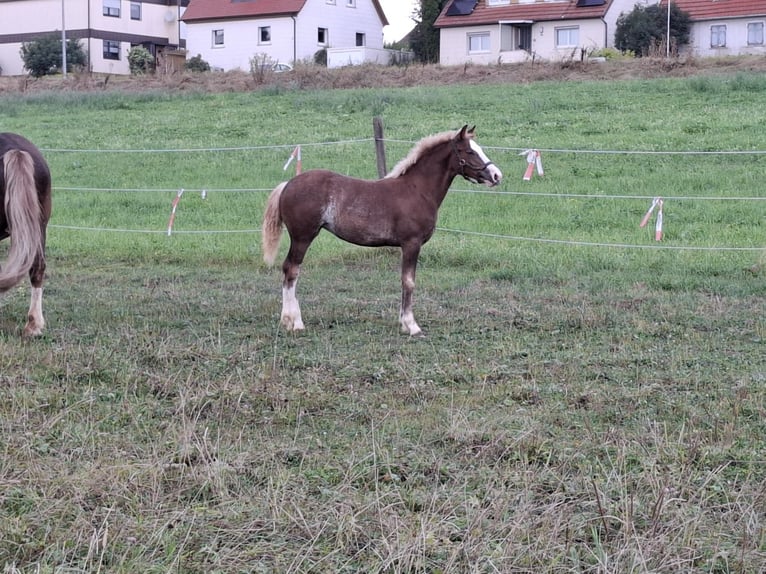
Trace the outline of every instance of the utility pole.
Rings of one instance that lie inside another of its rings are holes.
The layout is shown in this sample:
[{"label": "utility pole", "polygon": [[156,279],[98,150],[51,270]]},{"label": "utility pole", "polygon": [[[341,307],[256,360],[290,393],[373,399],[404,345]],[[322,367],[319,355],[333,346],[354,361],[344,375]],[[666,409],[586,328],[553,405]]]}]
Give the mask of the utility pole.
[{"label": "utility pole", "polygon": [[666,58],[670,58],[670,16],[671,0],[668,0],[667,13],[667,24],[666,47]]},{"label": "utility pole", "polygon": [[66,78],[67,76],[67,62],[66,39],[65,10],[65,0],[61,0],[61,8],[62,30],[62,67],[63,77]]}]

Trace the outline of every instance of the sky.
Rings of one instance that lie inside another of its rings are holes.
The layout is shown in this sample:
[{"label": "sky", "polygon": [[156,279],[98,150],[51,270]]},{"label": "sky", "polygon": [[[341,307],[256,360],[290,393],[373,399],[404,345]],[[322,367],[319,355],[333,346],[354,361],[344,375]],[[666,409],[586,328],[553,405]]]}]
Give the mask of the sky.
[{"label": "sky", "polygon": [[411,17],[413,11],[418,4],[418,0],[379,0],[381,6],[390,24],[383,29],[385,43],[391,43],[399,40],[403,37],[414,27],[414,23]]}]

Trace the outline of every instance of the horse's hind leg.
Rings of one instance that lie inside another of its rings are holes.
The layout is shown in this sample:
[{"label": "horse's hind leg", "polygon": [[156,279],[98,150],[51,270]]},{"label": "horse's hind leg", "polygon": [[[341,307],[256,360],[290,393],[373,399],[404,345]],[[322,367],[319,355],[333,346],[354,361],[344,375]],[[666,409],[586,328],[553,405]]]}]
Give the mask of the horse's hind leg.
[{"label": "horse's hind leg", "polygon": [[297,281],[300,271],[300,267],[306,252],[313,238],[307,241],[301,241],[291,240],[290,248],[282,267],[283,271],[282,300],[281,322],[288,331],[296,331],[305,329],[302,319],[300,307],[296,294]]},{"label": "horse's hind leg", "polygon": [[402,267],[401,271],[402,295],[400,313],[400,323],[402,331],[412,336],[420,335],[423,332],[414,319],[413,306],[413,295],[415,284],[416,267],[420,249],[420,244],[408,246],[402,246]]},{"label": "horse's hind leg", "polygon": [[42,334],[45,324],[42,309],[43,285],[46,265],[44,255],[39,255],[33,265],[30,271],[31,293],[31,297],[27,321],[22,334],[23,337],[30,337]]}]

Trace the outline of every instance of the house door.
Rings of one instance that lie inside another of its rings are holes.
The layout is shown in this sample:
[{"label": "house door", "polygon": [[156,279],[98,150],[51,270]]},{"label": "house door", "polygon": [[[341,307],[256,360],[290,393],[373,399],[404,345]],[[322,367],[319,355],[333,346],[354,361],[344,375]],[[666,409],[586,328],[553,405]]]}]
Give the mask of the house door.
[{"label": "house door", "polygon": [[523,50],[531,53],[532,43],[532,29],[531,25],[523,25],[521,26],[517,26],[515,32],[516,40],[516,49]]}]

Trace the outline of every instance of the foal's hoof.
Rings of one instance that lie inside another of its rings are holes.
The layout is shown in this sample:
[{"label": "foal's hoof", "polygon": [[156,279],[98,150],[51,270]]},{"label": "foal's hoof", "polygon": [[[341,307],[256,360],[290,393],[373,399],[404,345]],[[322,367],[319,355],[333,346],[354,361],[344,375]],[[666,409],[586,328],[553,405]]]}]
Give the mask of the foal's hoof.
[{"label": "foal's hoof", "polygon": [[287,331],[293,332],[294,331],[301,331],[305,329],[304,325],[301,318],[296,318],[288,316],[281,316],[281,322]]},{"label": "foal's hoof", "polygon": [[424,337],[425,335],[423,331],[416,325],[414,328],[403,325],[401,327],[401,331],[403,334],[407,334],[413,337]]},{"label": "foal's hoof", "polygon": [[22,338],[31,338],[43,335],[44,325],[39,325],[35,323],[27,323],[24,328],[22,334]]}]

